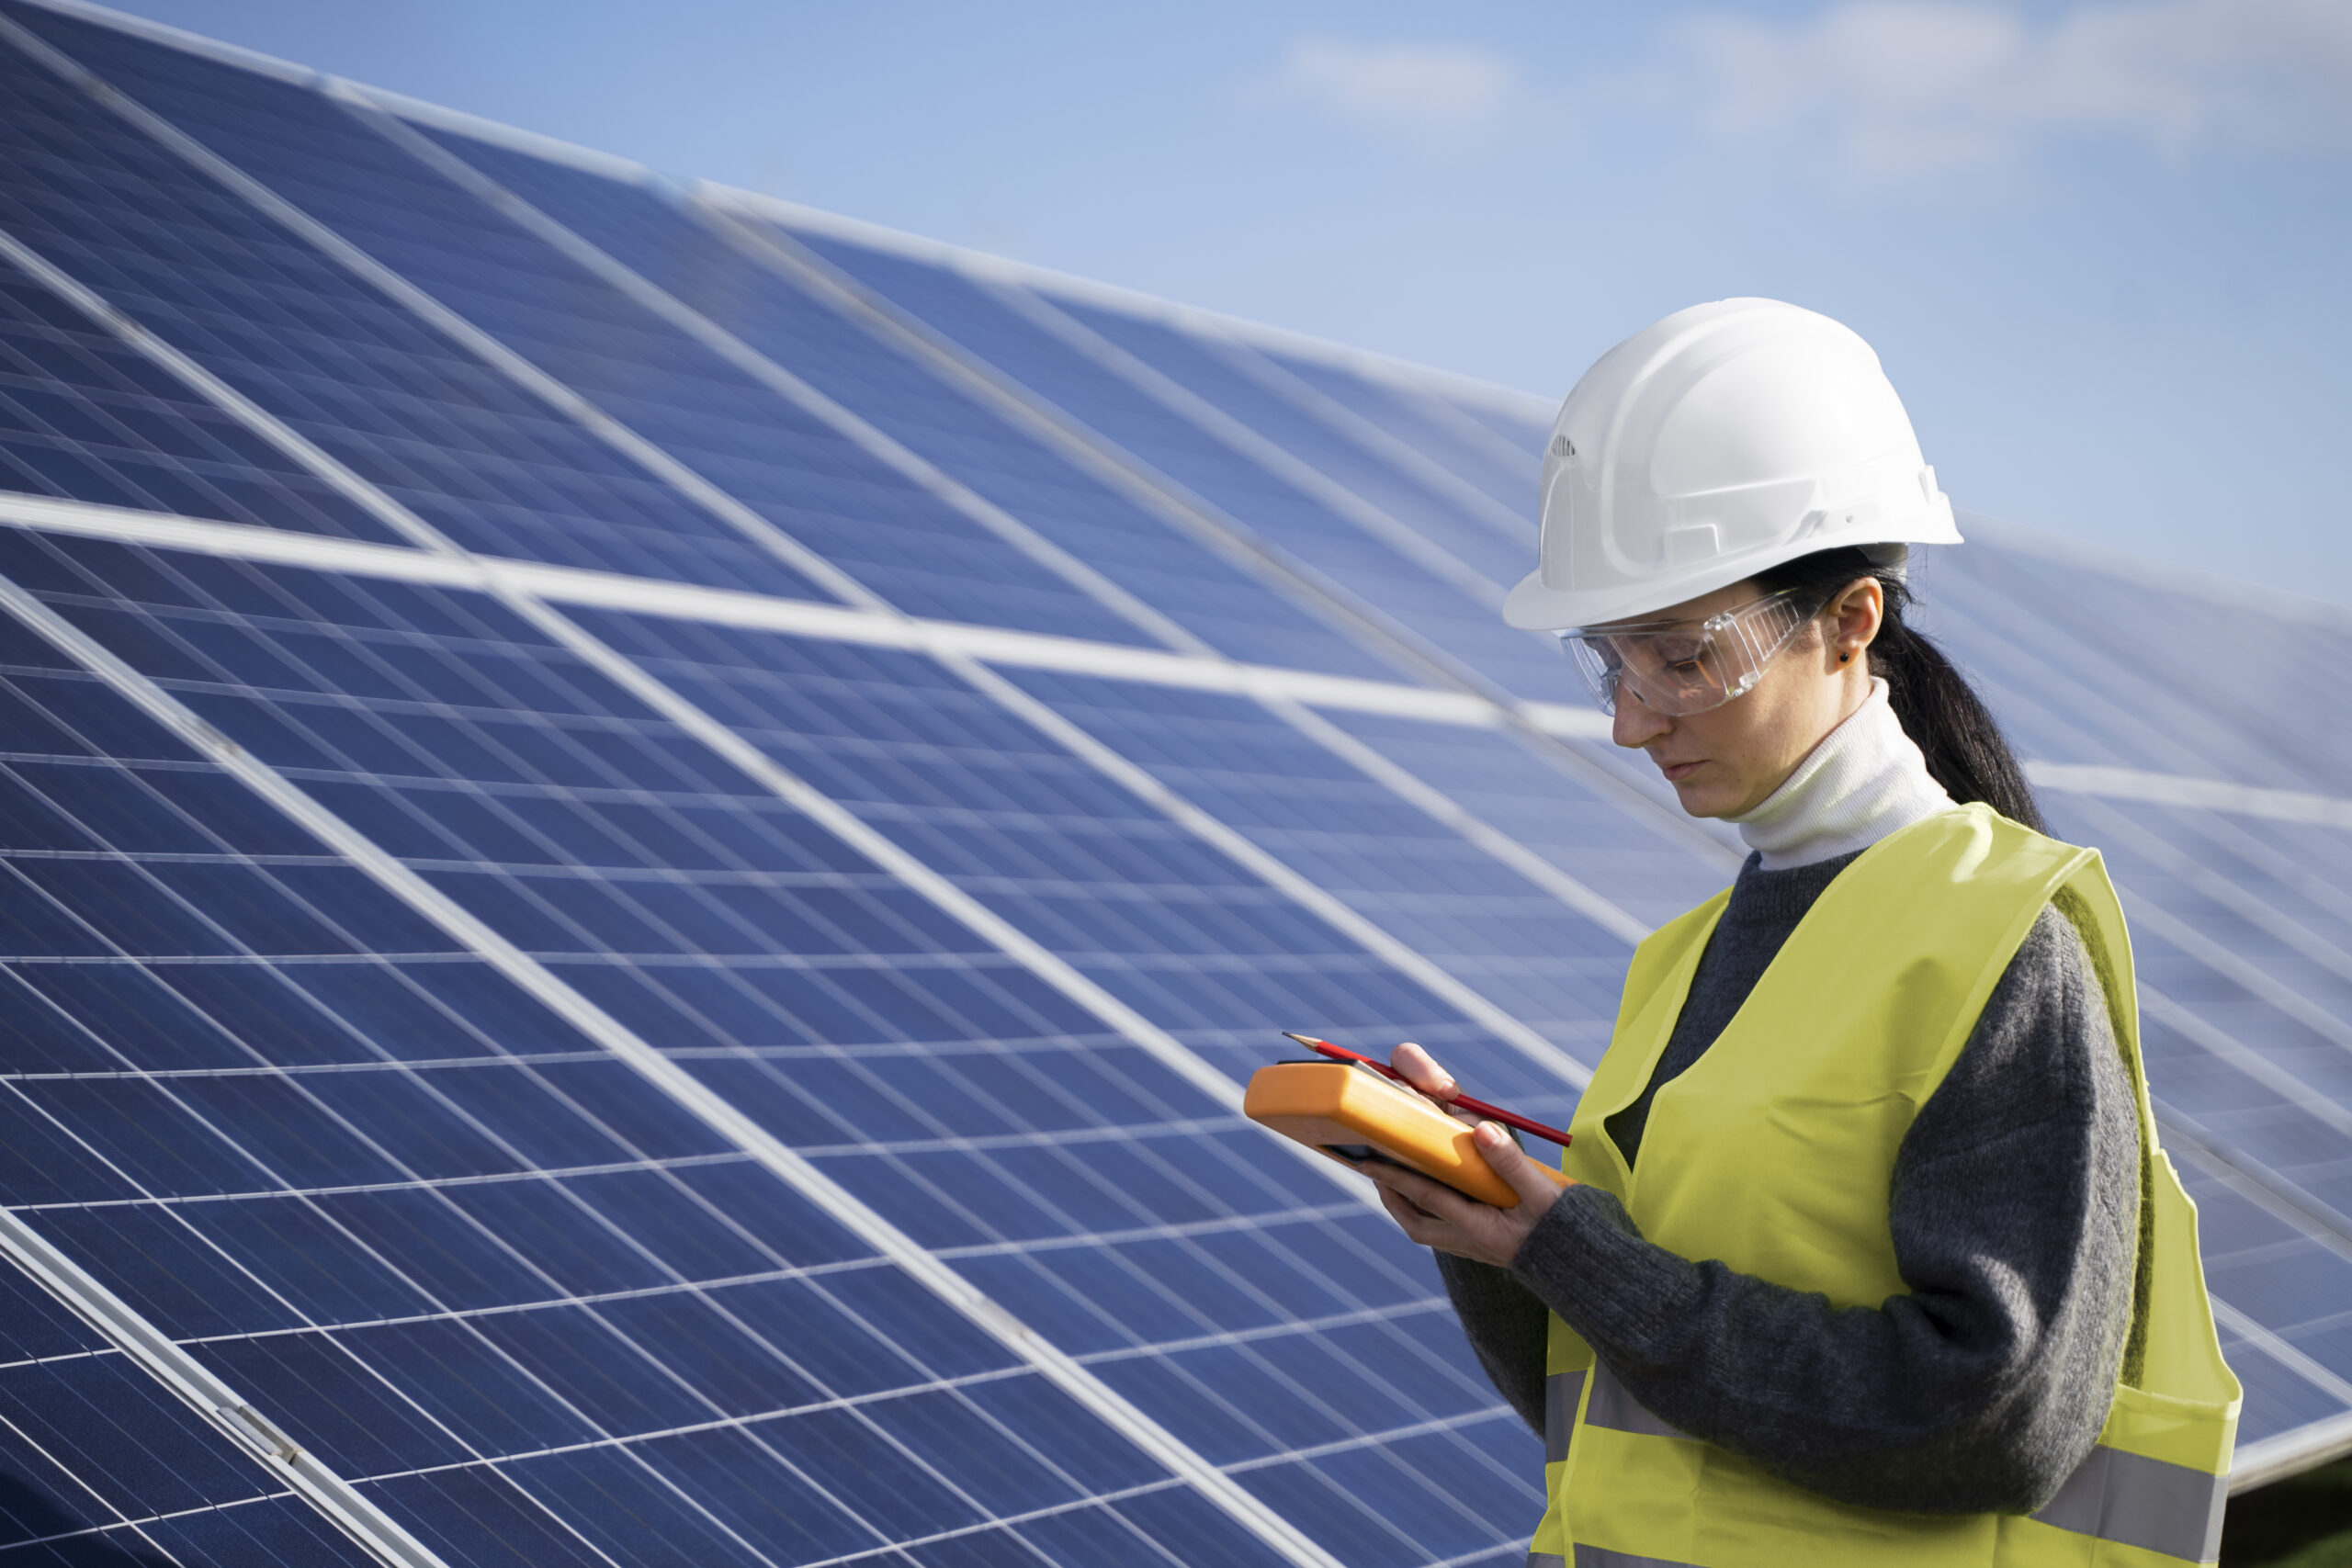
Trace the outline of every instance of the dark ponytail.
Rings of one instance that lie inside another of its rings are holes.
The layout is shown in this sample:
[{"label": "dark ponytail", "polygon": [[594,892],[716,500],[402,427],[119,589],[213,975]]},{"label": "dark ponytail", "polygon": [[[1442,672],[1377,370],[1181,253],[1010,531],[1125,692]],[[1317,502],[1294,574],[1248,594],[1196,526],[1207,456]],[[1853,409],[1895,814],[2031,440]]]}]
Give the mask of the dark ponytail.
[{"label": "dark ponytail", "polygon": [[1925,636],[1905,625],[1905,613],[1914,601],[1910,590],[1892,568],[1875,566],[1860,548],[1846,547],[1812,554],[1758,572],[1753,580],[1765,591],[1801,590],[1815,614],[1863,576],[1876,578],[1885,597],[1883,624],[1868,652],[1870,670],[1889,682],[1891,705],[1905,731],[1922,750],[1930,774],[1958,803],[1984,802],[2005,817],[2041,832],[2046,830],[2018,762],[1986,707],[1958,671]]}]

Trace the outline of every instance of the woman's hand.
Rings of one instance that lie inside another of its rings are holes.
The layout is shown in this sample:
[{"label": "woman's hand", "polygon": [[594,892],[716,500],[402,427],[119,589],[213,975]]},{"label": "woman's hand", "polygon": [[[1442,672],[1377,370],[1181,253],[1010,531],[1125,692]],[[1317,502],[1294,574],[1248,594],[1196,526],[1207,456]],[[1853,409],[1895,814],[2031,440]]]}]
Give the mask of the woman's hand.
[{"label": "woman's hand", "polygon": [[[1395,1047],[1389,1066],[1408,1084],[1431,1100],[1449,1106],[1460,1089],[1451,1075],[1439,1066],[1424,1048],[1417,1043],[1406,1043]],[[1456,1110],[1453,1114],[1459,1119],[1475,1124],[1475,1119]]]},{"label": "woman's hand", "polygon": [[[1411,1240],[1476,1261],[1507,1268],[1562,1190],[1522,1152],[1501,1126],[1456,1111],[1455,1117],[1475,1126],[1474,1142],[1487,1162],[1521,1197],[1517,1207],[1499,1209],[1467,1197],[1442,1183],[1399,1166],[1379,1163],[1358,1165],[1380,1186],[1383,1205]],[[1450,1102],[1459,1091],[1453,1078],[1419,1044],[1406,1043],[1393,1051],[1390,1065],[1410,1086],[1441,1103]]]}]

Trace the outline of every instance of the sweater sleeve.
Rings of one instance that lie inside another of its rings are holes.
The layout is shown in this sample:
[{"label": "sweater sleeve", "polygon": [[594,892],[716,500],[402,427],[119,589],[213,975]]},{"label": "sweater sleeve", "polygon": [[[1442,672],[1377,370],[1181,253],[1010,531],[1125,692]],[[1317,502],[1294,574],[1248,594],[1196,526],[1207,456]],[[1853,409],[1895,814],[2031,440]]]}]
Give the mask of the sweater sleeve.
[{"label": "sweater sleeve", "polygon": [[1549,1308],[1508,1269],[1441,1252],[1434,1254],[1441,1275],[1464,1331],[1486,1374],[1505,1401],[1539,1437],[1543,1435],[1545,1411],[1544,1387]]},{"label": "sweater sleeve", "polygon": [[2087,953],[2064,917],[2046,908],[1994,992],[1958,1061],[1910,1128],[1897,1156],[1890,1203],[1894,1252],[1906,1290],[1874,1307],[1847,1307],[1709,1262],[1692,1262],[1644,1240],[1616,1199],[1589,1185],[1565,1190],[1524,1244],[1510,1271],[1535,1298],[1575,1327],[1629,1393],[1657,1417],[1822,1495],[1861,1506],[1928,1513],[2030,1512],[2045,1504],[2088,1453],[2105,1419],[2129,1328],[2137,1235],[2139,1136],[2132,1090]]}]

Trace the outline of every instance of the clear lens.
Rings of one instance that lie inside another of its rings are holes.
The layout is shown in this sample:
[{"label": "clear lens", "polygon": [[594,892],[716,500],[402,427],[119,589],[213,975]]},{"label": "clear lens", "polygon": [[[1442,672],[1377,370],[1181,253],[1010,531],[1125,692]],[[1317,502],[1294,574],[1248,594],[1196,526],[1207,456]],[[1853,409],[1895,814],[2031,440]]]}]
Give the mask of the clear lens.
[{"label": "clear lens", "polygon": [[1684,716],[1717,707],[1747,693],[1812,617],[1803,613],[1796,590],[1787,590],[1700,621],[1645,624],[1559,633],[1564,646],[1586,679],[1604,713],[1615,714],[1620,690],[1630,690],[1643,705],[1664,716]]}]

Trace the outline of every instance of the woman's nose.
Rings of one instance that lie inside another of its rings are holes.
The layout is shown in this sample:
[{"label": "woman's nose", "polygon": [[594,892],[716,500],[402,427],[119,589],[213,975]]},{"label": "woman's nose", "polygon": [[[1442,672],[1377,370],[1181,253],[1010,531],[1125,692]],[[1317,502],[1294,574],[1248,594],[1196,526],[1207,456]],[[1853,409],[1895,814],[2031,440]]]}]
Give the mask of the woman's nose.
[{"label": "woman's nose", "polygon": [[1618,693],[1612,722],[1612,742],[1623,749],[1639,749],[1664,735],[1671,727],[1669,719],[1646,707],[1629,687],[1621,687]]}]

